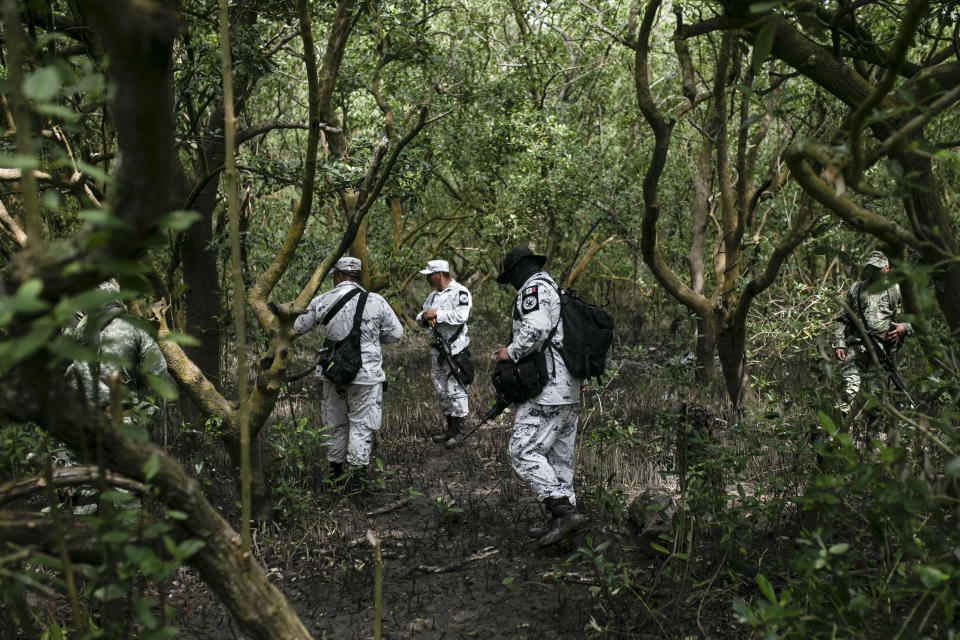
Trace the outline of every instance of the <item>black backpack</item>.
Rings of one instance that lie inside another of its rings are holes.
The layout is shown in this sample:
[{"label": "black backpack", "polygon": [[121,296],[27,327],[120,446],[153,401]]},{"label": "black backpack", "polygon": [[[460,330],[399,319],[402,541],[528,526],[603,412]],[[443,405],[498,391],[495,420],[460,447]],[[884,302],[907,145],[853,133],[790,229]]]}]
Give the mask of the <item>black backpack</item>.
[{"label": "black backpack", "polygon": [[[612,342],[614,329],[614,319],[601,307],[589,304],[579,297],[576,291],[572,289],[559,290],[556,286],[561,304],[561,319],[564,331],[563,344],[559,347],[551,342],[551,346],[559,351],[567,368],[574,377],[584,380],[593,376],[599,383],[605,370],[606,354]],[[554,336],[552,331],[549,340]]]},{"label": "black backpack", "polygon": [[316,364],[321,370],[323,377],[335,384],[338,391],[342,392],[346,386],[353,381],[362,366],[360,328],[363,313],[368,295],[366,291],[362,292],[358,287],[343,295],[331,309],[326,313],[322,320],[322,324],[326,325],[339,312],[348,300],[360,293],[355,313],[352,328],[348,335],[339,341],[326,340],[322,349],[317,353]]}]

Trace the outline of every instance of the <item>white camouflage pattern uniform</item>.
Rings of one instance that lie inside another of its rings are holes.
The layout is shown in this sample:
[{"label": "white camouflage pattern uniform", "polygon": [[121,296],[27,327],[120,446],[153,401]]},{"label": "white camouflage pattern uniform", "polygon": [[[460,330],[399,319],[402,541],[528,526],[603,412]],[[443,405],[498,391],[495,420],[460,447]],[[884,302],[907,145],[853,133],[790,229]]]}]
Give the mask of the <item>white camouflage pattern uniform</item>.
[{"label": "white camouflage pattern uniform", "polygon": [[[571,375],[556,349],[548,348],[546,352],[547,373],[551,378],[538,396],[520,404],[517,410],[513,432],[508,447],[513,469],[537,494],[538,500],[568,498],[571,504],[577,504],[573,484],[573,454],[579,415],[580,381]],[[555,282],[542,270],[528,278],[518,292],[514,302],[512,317],[512,340],[506,349],[513,362],[543,346],[552,330],[557,327],[551,342],[560,346],[563,340],[560,301]]]},{"label": "white camouflage pattern uniform", "polygon": [[[327,457],[331,463],[347,463],[353,466],[365,466],[369,461],[374,435],[381,425],[382,409],[382,384],[385,378],[382,366],[382,354],[381,343],[397,343],[403,335],[402,325],[390,306],[382,296],[370,292],[361,318],[361,349],[362,367],[355,378],[342,394],[337,391],[335,384],[324,378],[319,366],[314,374],[322,379],[322,420],[332,431]],[[304,313],[295,320],[294,329],[302,334],[322,325],[322,317],[340,298],[354,288],[363,288],[353,281],[345,281],[312,300]],[[360,295],[354,295],[323,329],[324,338],[333,341],[342,340],[350,333]]]},{"label": "white camouflage pattern uniform", "polygon": [[[466,323],[472,306],[472,298],[469,289],[452,279],[450,284],[442,290],[433,290],[423,303],[423,309],[415,319],[421,324],[424,311],[431,309],[437,310],[436,324],[434,328],[449,341],[462,328],[457,338],[450,343],[452,355],[458,354],[470,344]],[[449,365],[440,356],[436,348],[431,346],[431,369],[433,384],[437,395],[439,407],[444,416],[463,417],[468,415],[469,409],[467,392],[451,374]]]}]

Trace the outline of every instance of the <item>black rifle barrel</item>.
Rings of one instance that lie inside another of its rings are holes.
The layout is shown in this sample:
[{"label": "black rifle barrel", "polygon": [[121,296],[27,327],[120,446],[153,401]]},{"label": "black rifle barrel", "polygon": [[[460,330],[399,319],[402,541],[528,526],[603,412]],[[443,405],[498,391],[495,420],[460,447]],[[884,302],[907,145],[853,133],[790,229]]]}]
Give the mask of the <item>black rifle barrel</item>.
[{"label": "black rifle barrel", "polygon": [[434,343],[438,349],[440,355],[446,363],[450,366],[451,374],[465,391],[467,387],[460,374],[460,370],[454,359],[450,343],[447,340],[436,327],[432,327],[432,332]]},{"label": "black rifle barrel", "polygon": [[908,392],[905,384],[896,369],[895,364],[886,350],[886,341],[879,338],[868,331],[866,331],[882,367],[886,370],[891,381],[897,389],[905,395],[910,404],[911,408],[915,406]]},{"label": "black rifle barrel", "polygon": [[499,395],[495,403],[483,416],[480,422],[469,431],[457,437],[457,447],[465,441],[483,425],[499,416],[511,403],[511,402]]}]

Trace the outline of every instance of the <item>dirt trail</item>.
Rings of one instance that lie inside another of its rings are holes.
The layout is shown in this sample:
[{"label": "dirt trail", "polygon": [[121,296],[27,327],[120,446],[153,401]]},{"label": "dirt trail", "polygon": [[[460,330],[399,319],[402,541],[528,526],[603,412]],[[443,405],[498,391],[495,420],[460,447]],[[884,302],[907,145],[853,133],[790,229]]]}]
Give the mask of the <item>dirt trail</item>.
[{"label": "dirt trail", "polygon": [[[599,527],[595,524],[553,547],[542,551],[524,531],[545,517],[533,494],[518,482],[509,467],[505,450],[508,432],[504,426],[493,425],[482,428],[462,447],[452,451],[431,443],[426,433],[403,437],[404,443],[381,444],[379,454],[386,464],[385,486],[354,496],[333,496],[327,514],[299,544],[273,545],[286,556],[262,557],[279,588],[284,591],[316,638],[370,638],[373,634],[373,554],[365,534],[370,529],[381,541],[383,564],[384,638],[510,638],[527,639],[582,638],[591,614],[590,587],[595,580],[575,573],[561,577],[560,564]],[[203,596],[202,585],[193,583],[179,622],[182,638],[242,638],[217,600]],[[510,415],[504,415],[499,423],[509,425]]]},{"label": "dirt trail", "polygon": [[[365,534],[370,530],[381,540],[383,567],[383,638],[462,638],[560,639],[587,637],[593,617],[602,622],[616,619],[616,629],[632,638],[675,637],[647,619],[635,598],[627,597],[618,612],[613,598],[596,597],[603,586],[591,560],[564,564],[575,551],[591,542],[611,541],[606,553],[619,575],[627,570],[634,584],[648,584],[660,565],[656,552],[621,523],[615,525],[584,477],[575,478],[581,511],[590,518],[589,526],[553,547],[541,550],[525,532],[529,526],[542,523],[547,515],[511,468],[506,449],[513,417],[509,410],[453,451],[431,442],[430,435],[440,429],[440,418],[426,384],[418,376],[417,383],[393,385],[384,397],[384,420],[373,455],[384,468],[370,467],[378,486],[355,496],[316,491],[316,510],[293,530],[269,524],[254,549],[316,638],[373,638],[374,590],[373,552]],[[222,606],[194,578],[184,585],[182,599],[175,598],[182,638],[213,640],[243,638]],[[471,389],[471,411],[482,413],[491,403],[492,388]],[[423,370],[422,352],[404,354],[405,374]],[[644,596],[652,607],[672,596],[667,583]],[[696,606],[676,630],[696,628]],[[303,411],[316,411],[305,402]],[[316,394],[304,388],[307,399]]]}]

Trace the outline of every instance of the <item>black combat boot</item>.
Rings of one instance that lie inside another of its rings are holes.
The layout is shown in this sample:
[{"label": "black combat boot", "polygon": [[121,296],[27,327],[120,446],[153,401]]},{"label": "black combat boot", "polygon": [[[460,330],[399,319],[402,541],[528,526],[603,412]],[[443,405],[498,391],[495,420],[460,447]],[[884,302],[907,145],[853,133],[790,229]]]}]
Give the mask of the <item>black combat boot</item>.
[{"label": "black combat boot", "polygon": [[543,547],[555,544],[586,524],[587,518],[578,512],[575,505],[571,504],[567,497],[560,498],[548,498],[544,501],[553,516],[549,529],[538,541],[538,546]]},{"label": "black combat boot", "polygon": [[330,470],[328,478],[328,481],[332,487],[337,488],[345,481],[343,463],[331,462],[329,464]]},{"label": "black combat boot", "polygon": [[532,538],[538,539],[542,537],[549,532],[552,526],[552,518],[544,524],[539,526],[532,526],[527,529],[527,535]]},{"label": "black combat boot", "polygon": [[361,466],[351,466],[349,468],[344,490],[346,494],[355,494],[359,493],[364,489],[365,483],[365,467]]},{"label": "black combat boot", "polygon": [[448,449],[452,449],[458,446],[462,441],[466,421],[466,417],[455,417],[451,416],[449,419],[450,429],[450,434],[444,445]]},{"label": "black combat boot", "polygon": [[444,432],[436,434],[432,436],[432,441],[438,444],[443,443],[453,436],[454,432],[453,433],[452,421],[454,420],[453,416],[444,416],[446,421],[446,427]]}]

